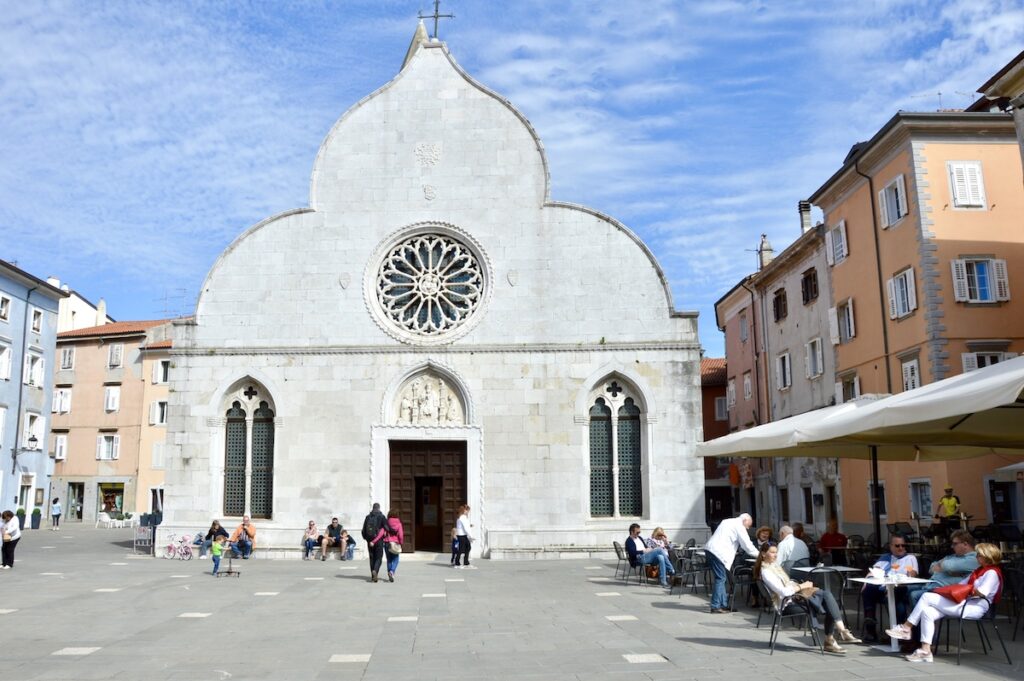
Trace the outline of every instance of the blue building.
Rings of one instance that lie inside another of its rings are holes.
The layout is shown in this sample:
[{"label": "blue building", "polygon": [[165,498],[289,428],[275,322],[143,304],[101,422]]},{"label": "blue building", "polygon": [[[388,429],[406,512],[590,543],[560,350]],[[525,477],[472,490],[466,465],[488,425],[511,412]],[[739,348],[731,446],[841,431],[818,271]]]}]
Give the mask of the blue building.
[{"label": "blue building", "polygon": [[49,451],[49,420],[54,390],[53,373],[59,302],[67,293],[5,261],[0,260],[0,444],[0,509],[25,509],[27,526],[34,508],[40,508],[43,515],[47,515],[49,480],[54,468]]}]

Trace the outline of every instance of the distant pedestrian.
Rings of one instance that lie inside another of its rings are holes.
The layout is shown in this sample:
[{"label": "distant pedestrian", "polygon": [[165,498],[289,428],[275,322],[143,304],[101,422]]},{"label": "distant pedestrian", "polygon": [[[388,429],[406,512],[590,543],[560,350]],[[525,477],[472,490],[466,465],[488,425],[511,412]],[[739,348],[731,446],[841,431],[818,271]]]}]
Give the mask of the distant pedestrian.
[{"label": "distant pedestrian", "polygon": [[386,521],[377,534],[374,541],[379,544],[383,543],[386,556],[389,582],[394,582],[395,573],[397,569],[404,540],[404,528],[396,510],[392,509],[388,513]]},{"label": "distant pedestrian", "polygon": [[226,539],[222,536],[217,536],[213,541],[210,547],[210,553],[213,564],[212,574],[217,577],[221,559],[224,549],[223,543]]},{"label": "distant pedestrian", "polygon": [[726,587],[727,576],[736,557],[737,551],[741,549],[755,559],[759,554],[751,541],[747,531],[752,525],[752,517],[745,512],[736,517],[723,520],[705,546],[705,554],[712,571],[714,581],[710,606],[711,613],[730,613]]},{"label": "distant pedestrian", "polygon": [[456,527],[452,527],[450,532],[451,542],[451,557],[450,564],[454,567],[458,559],[459,551],[458,532]]},{"label": "distant pedestrian", "polygon": [[309,520],[308,525],[304,533],[303,538],[304,551],[303,560],[310,560],[312,552],[314,551],[321,536],[314,520]]},{"label": "distant pedestrian", "polygon": [[2,553],[2,565],[0,569],[13,569],[15,548],[20,540],[21,534],[20,524],[18,520],[10,510],[4,510],[0,516],[2,519],[2,537],[3,541],[1,553]]},{"label": "distant pedestrian", "polygon": [[[459,516],[456,525],[456,531],[459,548],[459,552],[456,556],[454,568],[458,569],[475,569],[475,566],[471,566],[469,557],[473,538],[471,532],[472,524],[469,518],[470,506],[465,504],[459,507]],[[462,560],[462,564],[460,566],[460,556]]]},{"label": "distant pedestrian", "polygon": [[59,530],[60,521],[62,512],[62,508],[58,498],[55,497],[51,503],[51,530],[55,531]]},{"label": "distant pedestrian", "polygon": [[380,508],[380,503],[374,503],[371,512],[365,517],[362,529],[362,536],[367,543],[370,562],[371,579],[374,583],[378,582],[378,574],[383,558],[384,549],[383,542],[375,540],[385,523],[386,519]]}]

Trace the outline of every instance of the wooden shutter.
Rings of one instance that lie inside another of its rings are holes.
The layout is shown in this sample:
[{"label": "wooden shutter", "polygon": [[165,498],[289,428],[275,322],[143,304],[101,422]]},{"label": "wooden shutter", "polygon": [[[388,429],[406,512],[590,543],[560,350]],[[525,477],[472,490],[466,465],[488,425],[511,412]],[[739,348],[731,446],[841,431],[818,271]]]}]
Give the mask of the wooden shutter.
[{"label": "wooden shutter", "polygon": [[854,338],[856,335],[855,323],[854,308],[854,304],[852,298],[847,300],[847,311],[849,327],[849,332],[850,338]]},{"label": "wooden shutter", "polygon": [[158,420],[158,416],[159,402],[151,402],[149,413],[149,425],[155,425]]},{"label": "wooden shutter", "polygon": [[32,355],[25,353],[23,360],[23,384],[31,384],[33,376],[31,359],[32,361]]},{"label": "wooden shutter", "polygon": [[11,348],[4,346],[0,346],[0,379],[10,379],[10,373],[11,357],[12,353]]},{"label": "wooden shutter", "polygon": [[828,311],[828,319],[830,338],[832,344],[837,346],[840,342],[837,307],[830,307]]},{"label": "wooden shutter", "polygon": [[994,276],[996,301],[1010,301],[1010,296],[1008,281],[1008,273],[1006,260],[1000,259],[991,260]]},{"label": "wooden shutter", "polygon": [[844,401],[843,386],[843,382],[835,382],[834,386],[835,404],[842,404]]},{"label": "wooden shutter", "polygon": [[817,367],[819,375],[824,373],[823,351],[822,344],[819,339],[817,342],[813,344],[816,356],[817,363]]},{"label": "wooden shutter", "polygon": [[811,343],[805,343],[805,377],[809,379],[812,375],[811,366],[811,357],[813,350]]},{"label": "wooden shutter", "polygon": [[848,245],[847,234],[845,224],[845,220],[839,222],[838,229],[841,237],[842,245],[841,253],[843,260],[847,257],[849,252]]},{"label": "wooden shutter", "polygon": [[984,207],[985,201],[983,182],[980,163],[974,162],[964,165],[967,188],[967,196],[970,206]]},{"label": "wooden shutter", "polygon": [[915,275],[912,267],[906,271],[904,275],[906,279],[908,306],[908,311],[912,311],[916,309],[917,305]]},{"label": "wooden shutter", "polygon": [[966,261],[962,259],[951,259],[951,265],[953,284],[954,300],[958,302],[965,302],[969,300],[969,293],[966,269]]},{"label": "wooden shutter", "polygon": [[909,214],[908,205],[908,200],[904,177],[902,173],[897,177],[898,209],[899,218]]},{"label": "wooden shutter", "polygon": [[961,353],[962,367],[964,373],[978,369],[977,357],[975,353],[971,352],[971,353]]},{"label": "wooden shutter", "polygon": [[912,382],[912,362],[905,362],[902,366],[903,387],[904,391],[908,390],[912,388],[911,382]]},{"label": "wooden shutter", "polygon": [[833,239],[831,230],[825,230],[825,246],[827,263],[831,266],[835,264],[834,262]]},{"label": "wooden shutter", "polygon": [[96,459],[98,460],[102,459],[103,450],[104,444],[104,436],[101,435],[97,436],[96,453]]},{"label": "wooden shutter", "polygon": [[969,196],[966,169],[963,163],[951,163],[949,165],[949,169],[954,206],[965,206],[969,205]]},{"label": "wooden shutter", "polygon": [[151,378],[151,383],[155,384],[159,383],[159,370],[161,364],[159,360],[154,363],[152,367]]},{"label": "wooden shutter", "polygon": [[115,460],[119,459],[119,435],[114,435],[113,440],[112,459]]},{"label": "wooden shutter", "polygon": [[60,406],[60,390],[54,390],[52,395],[51,408],[51,413],[58,413]]},{"label": "wooden shutter", "polygon": [[887,201],[887,188],[884,188],[878,192],[878,202],[880,215],[880,219],[883,229],[887,229],[890,225]]},{"label": "wooden shutter", "polygon": [[855,376],[853,380],[854,397],[860,397],[862,393],[861,392],[861,386],[859,376]]},{"label": "wooden shutter", "polygon": [[776,357],[775,376],[775,381],[777,389],[781,389],[783,387],[782,376],[783,372],[782,365],[782,356]]},{"label": "wooden shutter", "polygon": [[898,315],[898,308],[895,278],[889,278],[886,283],[888,297],[889,311],[889,319],[896,319]]}]

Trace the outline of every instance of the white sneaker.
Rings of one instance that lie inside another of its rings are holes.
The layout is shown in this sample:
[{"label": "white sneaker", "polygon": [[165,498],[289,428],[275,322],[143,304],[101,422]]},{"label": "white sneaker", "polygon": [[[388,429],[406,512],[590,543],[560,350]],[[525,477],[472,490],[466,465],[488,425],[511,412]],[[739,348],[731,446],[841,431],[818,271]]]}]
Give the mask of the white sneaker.
[{"label": "white sneaker", "polygon": [[473,570],[477,569],[477,566],[475,565],[468,565],[464,566],[464,569],[473,569]]},{"label": "white sneaker", "polygon": [[200,561],[201,560],[204,560],[208,558],[208,556],[206,555],[203,555],[199,556]]},{"label": "white sneaker", "polygon": [[453,565],[454,569],[463,569],[463,566],[461,565]]},{"label": "white sneaker", "polygon": [[918,649],[911,654],[906,656],[907,660],[912,663],[933,663],[933,654],[924,652],[923,649]]}]

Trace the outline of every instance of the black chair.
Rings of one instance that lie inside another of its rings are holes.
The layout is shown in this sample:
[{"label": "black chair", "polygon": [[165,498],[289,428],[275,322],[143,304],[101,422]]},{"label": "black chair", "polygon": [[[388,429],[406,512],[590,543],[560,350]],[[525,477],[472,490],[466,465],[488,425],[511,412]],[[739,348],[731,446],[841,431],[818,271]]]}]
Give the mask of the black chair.
[{"label": "black chair", "polygon": [[[616,568],[615,577],[619,578],[619,572],[622,568],[623,564],[629,565],[628,558],[621,543],[613,540],[613,546],[618,560]],[[627,573],[623,569],[623,577]]]},{"label": "black chair", "polygon": [[[798,595],[794,595],[782,599],[777,606],[773,606],[774,615],[769,643],[770,655],[773,654],[779,632],[785,619],[796,620],[802,618],[801,629],[806,628],[814,643],[819,649],[822,655],[824,655],[823,643],[813,625],[812,613],[807,602]],[[766,587],[759,580],[758,585],[763,596],[773,603]]]},{"label": "black chair", "polygon": [[[963,626],[964,621],[976,621],[977,627],[984,654],[988,654],[989,649],[994,649],[987,633],[983,628],[983,624],[990,624],[995,632],[1002,648],[1008,664],[1012,666],[1012,662],[1007,649],[999,631],[996,620],[996,606],[990,600],[988,610],[981,618],[965,617],[965,611],[968,603],[982,601],[982,597],[973,597],[964,601],[960,609],[960,615],[957,621],[958,625],[957,642],[957,665],[960,665],[960,658],[964,641]],[[936,631],[936,641],[942,625],[943,620],[939,620],[939,626]],[[949,651],[949,637],[947,629],[946,646],[946,651]]]},{"label": "black chair", "polygon": [[744,563],[736,563],[728,574],[728,586],[729,590],[728,607],[729,610],[736,611],[735,605],[737,592],[745,589],[745,594],[744,603],[748,603],[751,599],[752,588],[755,581],[753,577],[753,567]]},{"label": "black chair", "polygon": [[674,590],[676,586],[680,586],[680,597],[688,585],[691,589],[691,592],[696,594],[698,586],[707,589],[707,580],[705,576],[709,567],[703,557],[691,552],[689,555],[683,557],[680,567],[677,572],[677,579],[673,581],[670,593]]}]

